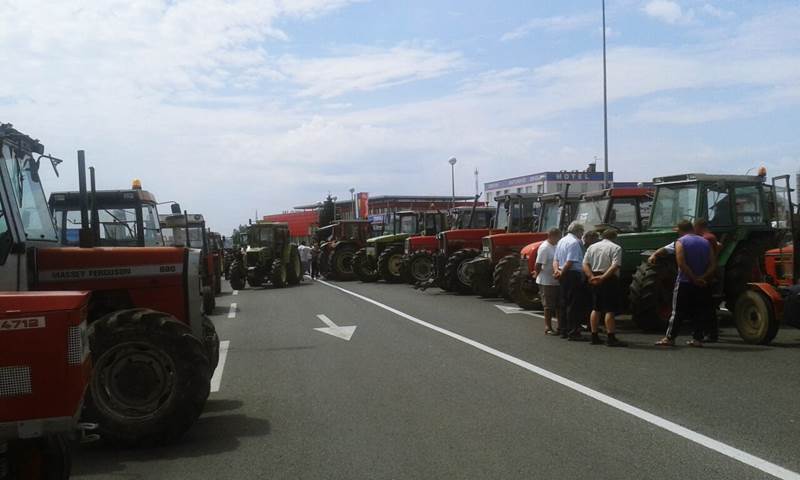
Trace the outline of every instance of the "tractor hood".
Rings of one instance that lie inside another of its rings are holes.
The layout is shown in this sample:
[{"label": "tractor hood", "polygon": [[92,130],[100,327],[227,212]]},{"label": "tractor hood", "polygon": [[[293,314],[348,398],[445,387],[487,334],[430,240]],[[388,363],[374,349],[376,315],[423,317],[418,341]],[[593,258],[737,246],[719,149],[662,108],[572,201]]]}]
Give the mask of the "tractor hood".
[{"label": "tractor hood", "polygon": [[371,238],[366,241],[368,245],[373,245],[383,243],[402,243],[405,239],[410,237],[410,234],[390,234]]},{"label": "tractor hood", "polygon": [[256,253],[266,250],[268,250],[271,248],[269,247],[252,247],[248,246],[246,250],[247,253],[255,252]]},{"label": "tractor hood", "polygon": [[623,234],[619,235],[616,242],[623,247],[623,251],[622,268],[623,272],[633,272],[643,260],[642,256],[647,252],[651,252],[667,245],[678,238],[677,232],[671,230],[662,230]]}]

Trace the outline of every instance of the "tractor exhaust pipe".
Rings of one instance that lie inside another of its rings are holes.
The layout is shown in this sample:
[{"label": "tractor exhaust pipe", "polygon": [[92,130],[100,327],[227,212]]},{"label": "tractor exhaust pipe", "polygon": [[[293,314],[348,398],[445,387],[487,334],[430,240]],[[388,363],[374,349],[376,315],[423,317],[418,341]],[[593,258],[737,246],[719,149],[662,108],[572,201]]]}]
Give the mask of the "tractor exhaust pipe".
[{"label": "tractor exhaust pipe", "polygon": [[81,228],[79,232],[79,246],[82,248],[90,248],[93,244],[93,235],[90,227],[88,209],[88,198],[86,180],[85,151],[79,149],[77,153],[78,158],[79,180],[79,193],[80,201],[81,223]]},{"label": "tractor exhaust pipe", "polygon": [[481,194],[476,194],[473,201],[468,228],[470,228],[471,229],[474,223],[476,210],[477,203],[479,198],[480,198]]},{"label": "tractor exhaust pipe", "polygon": [[184,224],[185,236],[186,240],[185,243],[185,247],[190,248],[192,248],[191,244],[190,233],[189,227],[188,214],[187,210],[184,210],[183,214],[184,218]]},{"label": "tractor exhaust pipe", "polygon": [[95,168],[93,167],[89,167],[90,179],[90,223],[93,235],[93,245],[98,245],[100,240],[99,235],[99,217],[97,201],[97,197],[95,177]]}]

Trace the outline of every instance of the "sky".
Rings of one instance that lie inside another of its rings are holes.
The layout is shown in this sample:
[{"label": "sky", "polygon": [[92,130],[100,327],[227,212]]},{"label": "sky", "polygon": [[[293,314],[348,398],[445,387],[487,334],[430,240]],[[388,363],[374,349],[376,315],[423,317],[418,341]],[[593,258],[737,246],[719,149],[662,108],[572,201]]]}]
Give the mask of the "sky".
[{"label": "sky", "polygon": [[[211,227],[225,234],[247,219],[322,200],[328,193],[348,199],[350,187],[375,195],[400,194],[450,195],[450,157],[456,156],[456,194],[473,194],[475,168],[479,169],[480,183],[542,171],[582,169],[603,151],[601,0],[434,0],[69,0],[0,0],[0,120],[42,141],[48,153],[64,159],[58,179],[50,171],[43,175],[46,191],[77,189],[76,150],[86,150],[87,165],[96,166],[98,188],[127,188],[135,177],[161,201],[176,200],[189,212],[203,213]],[[607,0],[609,162],[617,180],[638,181],[685,171],[740,174],[763,164],[771,174],[796,173],[800,167],[800,5],[797,1],[679,0]]]}]

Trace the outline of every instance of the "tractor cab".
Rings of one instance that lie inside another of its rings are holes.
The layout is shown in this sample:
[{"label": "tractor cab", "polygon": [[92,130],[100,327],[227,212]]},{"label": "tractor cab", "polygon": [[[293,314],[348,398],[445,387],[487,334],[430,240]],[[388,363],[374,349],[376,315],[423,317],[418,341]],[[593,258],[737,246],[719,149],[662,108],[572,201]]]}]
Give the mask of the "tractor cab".
[{"label": "tractor cab", "polygon": [[[151,193],[141,189],[141,183],[136,179],[131,190],[104,190],[93,192],[90,197],[90,202],[95,202],[92,211],[96,209],[95,232],[95,246],[163,246],[164,243],[159,225],[159,218],[155,196]],[[81,193],[76,191],[51,193],[49,200],[49,205],[55,219],[62,246],[78,246],[81,226]]]},{"label": "tractor cab", "polygon": [[540,200],[539,195],[535,194],[508,194],[496,198],[497,202],[497,208],[495,216],[495,229],[503,230],[507,233],[532,232],[536,226],[536,213],[538,209]]},{"label": "tractor cab", "polygon": [[496,209],[492,207],[476,207],[473,214],[473,208],[469,207],[456,207],[451,212],[451,228],[456,229],[489,229],[495,217]]},{"label": "tractor cab", "polygon": [[[412,211],[388,212],[384,217],[384,226],[382,235],[368,239],[365,247],[356,252],[353,261],[353,267],[356,277],[363,282],[371,282],[380,279],[395,283],[403,280],[403,271],[402,267],[405,244],[405,240],[418,235],[424,221],[424,214]],[[437,219],[432,217],[434,228]]]},{"label": "tractor cab", "polygon": [[671,313],[671,285],[677,273],[674,259],[664,258],[652,266],[643,257],[677,239],[674,225],[683,220],[706,219],[710,230],[721,244],[718,256],[718,276],[722,284],[718,289],[717,302],[724,301],[728,310],[733,310],[738,298],[746,289],[749,282],[759,282],[763,280],[765,268],[765,252],[779,245],[788,228],[785,219],[779,218],[779,212],[786,209],[786,201],[779,193],[788,189],[788,185],[780,186],[776,183],[787,176],[775,178],[771,186],[766,180],[766,171],[762,170],[757,176],[734,175],[685,174],[653,179],[656,188],[648,226],[643,232],[624,234],[617,238],[623,249],[622,280],[631,279],[630,299],[632,320],[644,329],[663,328]]},{"label": "tractor cab", "polygon": [[601,229],[612,227],[622,233],[638,232],[642,230],[652,203],[652,189],[644,188],[614,188],[583,194],[575,209],[574,221],[581,222],[586,230]]},{"label": "tractor cab", "polygon": [[434,211],[436,212],[420,212],[417,218],[418,224],[416,229],[418,234],[422,236],[433,236],[442,231],[447,230],[448,226],[448,217],[442,212]]},{"label": "tractor cab", "polygon": [[560,193],[543,194],[539,198],[539,208],[536,226],[536,231],[541,232],[546,232],[555,227],[564,231],[575,216],[575,213],[577,200]]}]

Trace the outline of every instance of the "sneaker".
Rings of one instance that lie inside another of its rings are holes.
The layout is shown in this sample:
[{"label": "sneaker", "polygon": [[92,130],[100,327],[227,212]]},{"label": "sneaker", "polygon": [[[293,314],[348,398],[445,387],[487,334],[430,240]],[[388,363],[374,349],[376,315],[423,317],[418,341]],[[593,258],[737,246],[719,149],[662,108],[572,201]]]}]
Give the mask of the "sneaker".
[{"label": "sneaker", "polygon": [[598,345],[603,344],[603,343],[598,334],[595,333],[591,335],[590,345]]},{"label": "sneaker", "polygon": [[629,345],[625,342],[621,341],[617,339],[615,335],[612,334],[607,337],[606,345],[609,347],[626,347]]},{"label": "sneaker", "polygon": [[563,339],[567,339],[569,338],[567,332],[565,331],[560,331],[559,334],[560,338]]},{"label": "sneaker", "polygon": [[674,340],[669,338],[670,337],[665,337],[655,343],[656,346],[663,347],[674,347],[675,345]]},{"label": "sneaker", "polygon": [[687,340],[686,345],[692,347],[699,348],[703,347],[703,345],[702,341],[694,339],[689,341],[688,342]]}]

